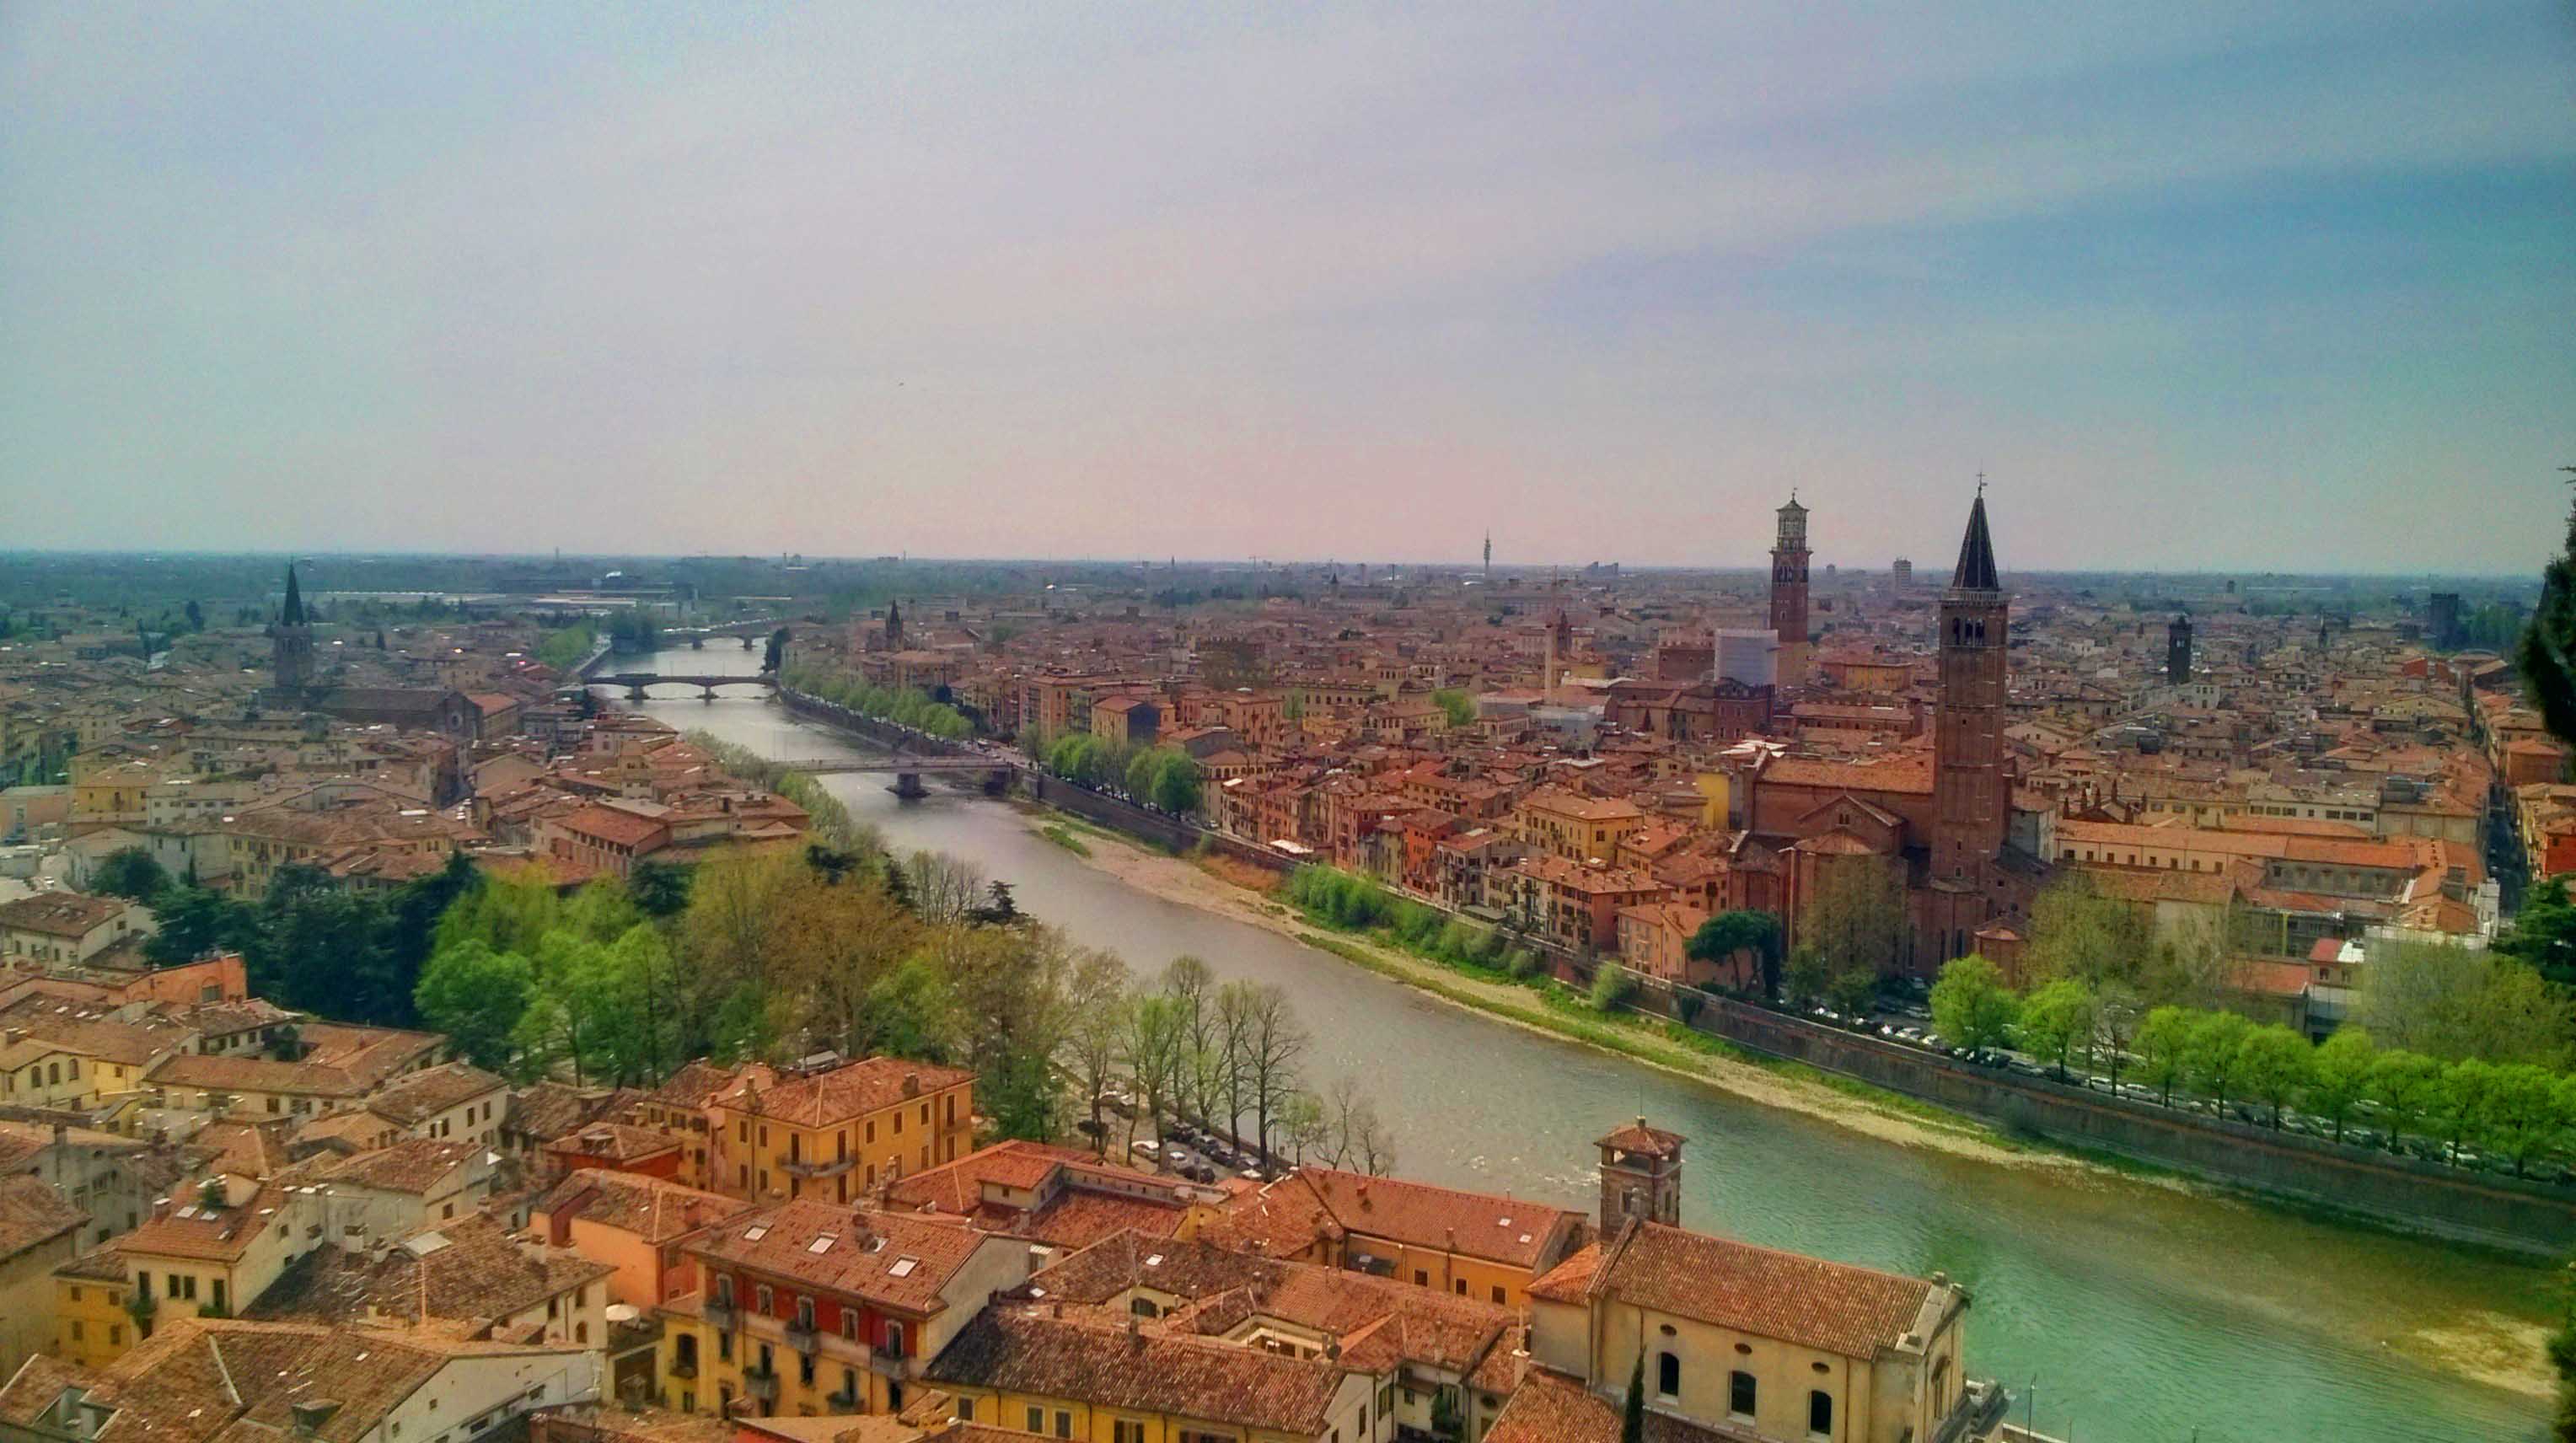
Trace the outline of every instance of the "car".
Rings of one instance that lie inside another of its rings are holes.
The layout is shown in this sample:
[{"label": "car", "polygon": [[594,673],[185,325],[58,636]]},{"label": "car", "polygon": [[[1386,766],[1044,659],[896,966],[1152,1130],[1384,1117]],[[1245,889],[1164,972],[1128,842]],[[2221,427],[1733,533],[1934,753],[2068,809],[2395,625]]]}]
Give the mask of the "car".
[{"label": "car", "polygon": [[1268,1180],[1265,1174],[1259,1167],[1246,1167],[1236,1174],[1240,1179],[1256,1182],[1263,1182]]},{"label": "car", "polygon": [[1139,1139],[1132,1144],[1130,1149],[1132,1153],[1150,1158],[1158,1157],[1162,1150],[1161,1145],[1150,1139]]}]

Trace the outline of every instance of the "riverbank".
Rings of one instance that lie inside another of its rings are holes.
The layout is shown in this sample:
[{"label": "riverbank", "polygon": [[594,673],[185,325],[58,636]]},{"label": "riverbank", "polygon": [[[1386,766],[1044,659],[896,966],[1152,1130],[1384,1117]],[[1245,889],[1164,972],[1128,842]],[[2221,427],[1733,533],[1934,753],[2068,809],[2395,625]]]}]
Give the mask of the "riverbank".
[{"label": "riverbank", "polygon": [[[1032,829],[1052,839],[1070,827],[1084,842],[1075,853],[1088,866],[1151,895],[1262,928],[1516,1027],[1571,1040],[1724,1089],[1747,1100],[1817,1118],[1874,1138],[2000,1165],[2140,1177],[2143,1169],[2117,1167],[2013,1139],[1971,1119],[1812,1074],[1788,1065],[1710,1050],[1671,1038],[1658,1028],[1554,1011],[1528,987],[1485,980],[1362,937],[1327,932],[1292,909],[1210,867],[1137,844],[1107,829],[1023,802],[1021,813]],[[2152,1173],[2153,1181],[2177,1187],[2199,1186],[2178,1176]]]},{"label": "riverbank", "polygon": [[[1728,1055],[1678,1040],[1656,1027],[1552,1008],[1528,986],[1483,979],[1365,938],[1328,932],[1264,892],[1225,875],[1235,869],[1154,849],[1095,824],[1033,803],[1014,805],[1028,829],[1066,847],[1084,866],[1158,899],[1247,924],[1335,956],[1464,1010],[1524,1031],[1578,1043],[1764,1106],[1800,1115],[1874,1140],[2049,1178],[2047,1186],[2096,1190],[2147,1185],[2229,1208],[2274,1208],[2324,1216],[2319,1210],[2113,1156],[2079,1153],[2049,1142],[2018,1139],[1975,1120],[1777,1059]],[[2539,1400],[2551,1397],[2555,1382],[2541,1349],[2547,1327],[2503,1312],[2481,1311],[2382,1336],[2379,1345],[2456,1376]]]}]

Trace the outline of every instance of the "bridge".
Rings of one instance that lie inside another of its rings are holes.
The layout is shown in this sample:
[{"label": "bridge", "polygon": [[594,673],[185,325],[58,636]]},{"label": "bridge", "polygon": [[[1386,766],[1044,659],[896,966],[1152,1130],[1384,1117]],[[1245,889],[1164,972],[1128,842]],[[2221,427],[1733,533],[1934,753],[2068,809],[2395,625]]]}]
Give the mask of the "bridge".
[{"label": "bridge", "polygon": [[837,774],[888,774],[896,780],[891,790],[900,798],[917,798],[927,795],[922,778],[931,773],[983,775],[987,792],[998,794],[1008,788],[1015,766],[1005,759],[953,755],[933,756],[900,755],[881,759],[831,758],[780,761],[776,765],[810,775]]},{"label": "bridge", "polygon": [[589,677],[590,684],[623,687],[629,700],[640,701],[647,699],[647,687],[663,684],[694,686],[700,688],[704,699],[715,699],[719,688],[727,686],[754,686],[775,691],[777,684],[775,676],[767,673],[749,674],[666,674],[647,672],[622,672]]}]

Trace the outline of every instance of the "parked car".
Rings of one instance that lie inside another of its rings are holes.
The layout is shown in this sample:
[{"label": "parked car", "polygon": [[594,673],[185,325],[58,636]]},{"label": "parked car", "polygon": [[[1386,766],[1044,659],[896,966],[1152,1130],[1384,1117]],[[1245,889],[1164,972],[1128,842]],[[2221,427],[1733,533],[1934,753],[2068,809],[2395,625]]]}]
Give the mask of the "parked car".
[{"label": "parked car", "polygon": [[1151,1159],[1157,1159],[1162,1151],[1161,1145],[1150,1139],[1138,1139],[1131,1146],[1131,1153]]}]

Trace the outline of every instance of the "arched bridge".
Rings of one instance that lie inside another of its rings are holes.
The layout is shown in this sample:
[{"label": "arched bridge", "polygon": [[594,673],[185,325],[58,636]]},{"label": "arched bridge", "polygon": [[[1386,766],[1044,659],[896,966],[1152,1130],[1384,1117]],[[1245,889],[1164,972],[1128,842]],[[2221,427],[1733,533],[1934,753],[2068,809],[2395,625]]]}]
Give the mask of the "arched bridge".
[{"label": "arched bridge", "polygon": [[780,767],[808,774],[889,774],[896,780],[892,790],[897,796],[911,798],[926,795],[922,778],[930,773],[982,775],[986,791],[998,794],[1007,790],[1016,767],[1007,760],[962,755],[898,756],[878,758],[830,758],[780,761]]},{"label": "arched bridge", "polygon": [[629,700],[646,700],[648,687],[661,684],[696,686],[705,698],[714,699],[719,688],[729,686],[753,686],[774,691],[778,683],[773,674],[667,674],[647,672],[624,672],[590,677],[591,684],[624,687]]}]

